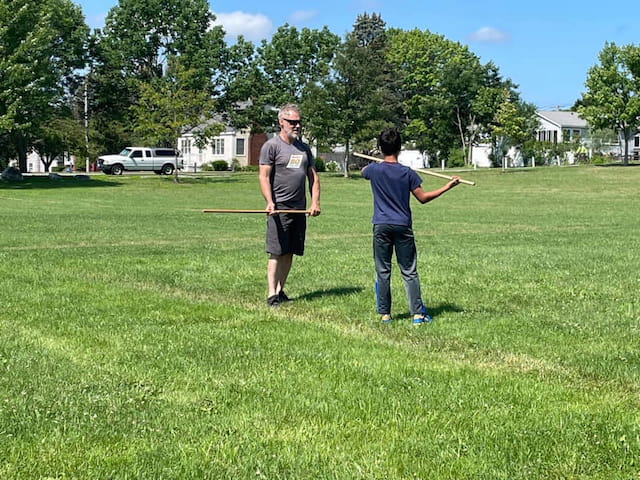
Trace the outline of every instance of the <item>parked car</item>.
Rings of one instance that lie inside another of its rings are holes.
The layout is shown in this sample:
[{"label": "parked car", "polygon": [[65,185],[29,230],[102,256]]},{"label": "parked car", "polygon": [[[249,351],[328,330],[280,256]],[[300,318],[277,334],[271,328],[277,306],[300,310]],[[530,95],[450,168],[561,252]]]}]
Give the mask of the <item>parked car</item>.
[{"label": "parked car", "polygon": [[130,171],[152,171],[157,174],[172,175],[176,168],[182,169],[183,165],[182,155],[177,149],[170,148],[127,147],[118,154],[100,156],[98,159],[98,167],[106,174],[121,175],[125,170]]}]

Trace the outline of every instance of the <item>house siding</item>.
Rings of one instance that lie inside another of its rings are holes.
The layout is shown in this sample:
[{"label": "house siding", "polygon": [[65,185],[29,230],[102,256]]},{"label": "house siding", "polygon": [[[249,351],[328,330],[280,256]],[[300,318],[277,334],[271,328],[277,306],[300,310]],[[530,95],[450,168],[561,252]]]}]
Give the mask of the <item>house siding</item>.
[{"label": "house siding", "polygon": [[[239,166],[243,167],[250,164],[251,151],[251,136],[248,130],[239,130],[227,129],[226,131],[213,138],[206,144],[204,148],[200,149],[195,145],[194,135],[190,133],[183,134],[178,140],[177,147],[182,152],[184,160],[184,169],[188,171],[196,171],[206,164],[220,160],[226,161],[230,167],[234,159],[237,160]],[[238,142],[242,142],[244,148],[238,151]]]}]

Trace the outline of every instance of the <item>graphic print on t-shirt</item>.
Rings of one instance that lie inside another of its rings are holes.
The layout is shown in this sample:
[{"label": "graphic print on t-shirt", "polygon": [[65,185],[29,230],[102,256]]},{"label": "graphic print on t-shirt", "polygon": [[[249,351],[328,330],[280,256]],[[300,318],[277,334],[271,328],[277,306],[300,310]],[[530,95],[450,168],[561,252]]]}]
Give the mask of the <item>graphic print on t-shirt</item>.
[{"label": "graphic print on t-shirt", "polygon": [[303,155],[299,154],[294,154],[296,155],[291,155],[288,163],[286,168],[297,168],[295,169],[301,168],[302,163],[303,159]]}]

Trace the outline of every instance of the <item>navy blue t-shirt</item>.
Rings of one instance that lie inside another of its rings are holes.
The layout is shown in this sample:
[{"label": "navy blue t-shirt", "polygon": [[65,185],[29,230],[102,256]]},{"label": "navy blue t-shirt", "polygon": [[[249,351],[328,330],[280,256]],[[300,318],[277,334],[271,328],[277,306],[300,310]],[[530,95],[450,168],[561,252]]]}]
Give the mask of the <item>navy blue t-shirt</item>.
[{"label": "navy blue t-shirt", "polygon": [[394,162],[369,163],[362,172],[363,177],[370,180],[373,196],[374,208],[372,224],[386,224],[407,226],[412,227],[411,211],[409,205],[410,196],[412,191],[421,185],[422,181],[419,175],[408,167]]}]

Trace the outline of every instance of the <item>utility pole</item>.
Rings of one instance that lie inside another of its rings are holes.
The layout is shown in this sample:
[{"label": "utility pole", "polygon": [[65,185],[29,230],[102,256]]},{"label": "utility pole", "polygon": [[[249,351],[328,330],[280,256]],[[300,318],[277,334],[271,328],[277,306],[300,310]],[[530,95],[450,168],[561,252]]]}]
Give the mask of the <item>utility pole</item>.
[{"label": "utility pole", "polygon": [[86,172],[88,173],[90,172],[89,151],[89,137],[88,114],[88,81],[89,77],[88,74],[85,78],[84,91],[84,119],[85,139],[86,155],[85,162]]}]

